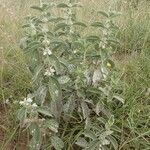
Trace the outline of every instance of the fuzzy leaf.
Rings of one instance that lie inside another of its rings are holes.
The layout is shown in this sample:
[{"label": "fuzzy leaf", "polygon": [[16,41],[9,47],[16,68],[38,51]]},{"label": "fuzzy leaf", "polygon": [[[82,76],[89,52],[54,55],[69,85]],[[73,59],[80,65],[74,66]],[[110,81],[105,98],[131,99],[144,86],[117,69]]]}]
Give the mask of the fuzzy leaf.
[{"label": "fuzzy leaf", "polygon": [[42,11],[44,10],[40,7],[36,6],[31,6],[31,8],[37,10]]},{"label": "fuzzy leaf", "polygon": [[35,150],[36,148],[36,150],[40,150],[42,139],[41,132],[39,127],[38,124],[34,123],[32,123],[29,127],[31,135],[32,135],[32,138],[29,145],[31,150]]},{"label": "fuzzy leaf", "polygon": [[70,78],[68,76],[64,75],[65,76],[61,76],[58,78],[58,82],[61,84],[65,84],[69,82],[70,80]]},{"label": "fuzzy leaf", "polygon": [[61,3],[57,5],[57,7],[62,8],[68,8],[69,6],[68,5],[64,3]]},{"label": "fuzzy leaf", "polygon": [[114,123],[114,117],[115,116],[111,115],[108,121],[105,125],[105,128],[109,130],[112,126]]},{"label": "fuzzy leaf", "polygon": [[60,23],[56,25],[55,30],[56,31],[60,29],[63,29],[69,26],[65,23]]},{"label": "fuzzy leaf", "polygon": [[97,12],[108,18],[109,16],[110,15],[103,11],[99,11]]},{"label": "fuzzy leaf", "polygon": [[102,24],[104,23],[99,22],[95,22],[91,24],[91,26],[96,27],[100,27],[104,28],[106,27]]},{"label": "fuzzy leaf", "polygon": [[100,102],[99,101],[96,105],[95,111],[98,116],[101,111],[104,115],[105,114],[109,119],[111,116],[111,114],[109,110],[104,107],[104,106],[105,105]]},{"label": "fuzzy leaf", "polygon": [[81,22],[77,22],[72,25],[75,25],[82,26],[83,27],[87,27],[87,25]]},{"label": "fuzzy leaf", "polygon": [[87,130],[83,132],[83,134],[84,136],[89,138],[93,140],[96,140],[97,138],[94,132],[90,131],[91,130]]},{"label": "fuzzy leaf", "polygon": [[90,109],[89,109],[87,104],[83,101],[81,104],[83,115],[84,119],[86,119],[90,114]]},{"label": "fuzzy leaf", "polygon": [[59,120],[61,115],[61,113],[63,109],[63,105],[61,100],[52,101],[54,100],[52,100],[50,104],[50,107],[51,111],[55,118]]},{"label": "fuzzy leaf", "polygon": [[44,102],[46,97],[47,89],[45,86],[40,86],[34,94],[35,95],[35,99],[37,104],[42,105]]},{"label": "fuzzy leaf", "polygon": [[100,144],[98,140],[93,140],[95,141],[90,142],[86,149],[87,150],[98,150],[99,146],[99,144]]},{"label": "fuzzy leaf", "polygon": [[74,111],[75,107],[75,100],[72,98],[70,98],[66,103],[65,105],[64,103],[64,112],[70,114]]},{"label": "fuzzy leaf", "polygon": [[58,132],[58,128],[59,126],[58,122],[57,122],[53,119],[48,119],[50,120],[46,120],[44,124],[44,126],[48,128],[52,131],[56,133]]},{"label": "fuzzy leaf", "polygon": [[58,59],[55,55],[51,55],[46,59],[45,60],[45,64],[47,62],[53,66],[54,66],[55,69],[57,74],[61,73],[60,72],[60,63]]},{"label": "fuzzy leaf", "polygon": [[64,142],[57,136],[52,136],[51,139],[52,146],[57,150],[62,150],[64,147]]},{"label": "fuzzy leaf", "polygon": [[104,125],[108,122],[102,117],[98,117],[97,120],[99,121]]},{"label": "fuzzy leaf", "polygon": [[35,72],[32,79],[33,81],[33,82],[37,81],[38,78],[43,68],[43,66],[39,65],[40,66],[36,67]]},{"label": "fuzzy leaf", "polygon": [[99,41],[101,39],[97,36],[88,36],[86,39],[89,41]]},{"label": "fuzzy leaf", "polygon": [[115,150],[118,150],[118,146],[119,148],[118,143],[116,140],[113,136],[109,135],[107,138],[112,144]]},{"label": "fuzzy leaf", "polygon": [[22,121],[26,118],[27,114],[27,112],[26,108],[22,108],[18,110],[17,114],[17,118],[21,121]]},{"label": "fuzzy leaf", "polygon": [[49,85],[48,83],[49,90],[50,96],[51,94],[52,101],[57,101],[61,100],[61,94],[62,96],[61,87],[58,81],[56,81],[58,80],[53,77],[50,77],[49,80]]},{"label": "fuzzy leaf", "polygon": [[79,138],[75,144],[83,148],[86,148],[88,144],[88,142],[83,138]]},{"label": "fuzzy leaf", "polygon": [[46,116],[53,117],[53,116],[49,108],[45,106],[42,106],[38,108],[37,111],[42,114]]}]

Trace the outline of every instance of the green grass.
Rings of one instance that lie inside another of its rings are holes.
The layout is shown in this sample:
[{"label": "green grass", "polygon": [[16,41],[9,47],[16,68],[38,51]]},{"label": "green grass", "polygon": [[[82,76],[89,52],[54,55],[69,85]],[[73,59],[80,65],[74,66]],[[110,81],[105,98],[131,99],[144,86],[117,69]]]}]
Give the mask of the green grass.
[{"label": "green grass", "polygon": [[[120,108],[117,108],[114,112],[117,118],[116,123],[122,128],[120,148],[127,150],[131,149],[140,150],[145,150],[150,147],[149,143],[150,137],[150,125],[150,95],[146,95],[147,88],[150,88],[150,19],[150,2],[145,0],[139,2],[139,4],[135,9],[133,6],[133,1],[128,1],[128,3],[124,3],[123,1],[118,2],[118,6],[115,8],[120,10],[122,14],[117,21],[119,26],[119,31],[117,35],[121,42],[120,46],[118,48],[118,53],[116,61],[119,65],[120,72],[123,74],[122,79],[122,83],[124,96],[126,101],[124,106]],[[31,78],[27,66],[27,59],[22,51],[19,46],[19,42],[23,34],[22,26],[26,15],[30,14],[29,7],[32,3],[28,0],[24,1],[20,0],[9,0],[4,8],[0,7],[0,76],[0,101],[3,102],[8,98],[12,104],[10,108],[6,108],[9,113],[6,113],[7,123],[12,125],[5,126],[7,130],[6,134],[10,135],[14,129],[13,129],[16,123],[15,119],[12,118],[16,107],[13,103],[15,101],[19,101],[23,97],[30,91],[31,87]],[[80,12],[79,16],[87,22],[95,19],[96,15],[95,10],[105,10],[108,5],[108,1],[104,0],[84,0],[83,2],[86,7]],[[0,131],[5,129],[1,129],[3,125],[3,124],[2,125],[0,121]],[[4,2],[0,0],[0,4],[4,6]],[[5,140],[9,143],[9,138]],[[9,115],[11,111],[13,114]],[[86,33],[91,31],[85,31]]]},{"label": "green grass", "polygon": [[[146,133],[150,131],[150,125],[149,127],[150,121],[150,117],[149,119],[150,113],[150,107],[149,102],[150,100],[149,95],[146,95],[146,92],[150,85],[149,86],[150,80],[150,67],[149,69],[150,63],[150,55],[144,54],[140,54],[142,55],[135,57],[137,58],[129,58],[125,64],[124,63],[122,64],[121,62],[120,67],[124,66],[122,72],[123,70],[124,77],[123,75],[124,94],[126,101],[124,107],[116,111],[117,114],[118,112],[118,122],[122,124],[123,129],[122,136],[122,140],[127,144],[122,143],[125,149],[130,149],[129,146],[132,146],[136,148],[134,149],[145,149],[150,146],[149,145],[148,141],[150,137],[146,138],[146,137],[147,136],[142,134],[146,134],[150,135],[150,133]],[[139,136],[141,136],[137,139],[135,139]]]}]

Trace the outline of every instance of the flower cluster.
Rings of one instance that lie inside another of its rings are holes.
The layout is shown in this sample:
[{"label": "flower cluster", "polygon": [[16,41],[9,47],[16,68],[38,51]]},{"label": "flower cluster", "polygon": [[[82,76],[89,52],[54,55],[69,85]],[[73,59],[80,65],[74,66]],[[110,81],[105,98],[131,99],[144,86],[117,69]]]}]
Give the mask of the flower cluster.
[{"label": "flower cluster", "polygon": [[46,55],[51,55],[52,53],[52,51],[47,47],[46,47],[43,52],[44,57]]},{"label": "flower cluster", "polygon": [[36,108],[37,106],[37,104],[35,103],[31,103],[33,102],[32,98],[24,98],[24,100],[19,102],[19,104],[23,106],[28,107]]},{"label": "flower cluster", "polygon": [[48,68],[47,68],[44,74],[46,76],[53,76],[55,72],[55,69],[52,67]]}]

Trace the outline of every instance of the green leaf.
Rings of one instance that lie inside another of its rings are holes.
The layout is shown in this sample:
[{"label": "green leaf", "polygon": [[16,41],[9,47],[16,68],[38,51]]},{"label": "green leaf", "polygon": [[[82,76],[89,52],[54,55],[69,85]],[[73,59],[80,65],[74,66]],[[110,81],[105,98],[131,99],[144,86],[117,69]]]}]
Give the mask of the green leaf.
[{"label": "green leaf", "polygon": [[103,11],[99,11],[97,12],[108,18],[109,16],[110,15]]},{"label": "green leaf", "polygon": [[72,7],[81,7],[83,6],[77,3],[75,4],[73,4]]},{"label": "green leaf", "polygon": [[66,19],[59,17],[55,17],[57,18],[51,18],[50,17],[49,22],[53,22],[58,23],[60,21],[62,21]]},{"label": "green leaf", "polygon": [[100,90],[96,88],[92,87],[89,87],[87,90],[87,92],[89,92],[93,94],[97,94],[100,95]]},{"label": "green leaf", "polygon": [[45,106],[40,106],[42,107],[38,107],[37,111],[42,114],[46,116],[53,117],[53,116],[49,108]]},{"label": "green leaf", "polygon": [[102,117],[98,117],[97,120],[100,121],[104,126],[107,122],[106,119],[105,119]]},{"label": "green leaf", "polygon": [[58,77],[58,82],[61,84],[65,84],[69,82],[70,80],[70,78],[66,75]]},{"label": "green leaf", "polygon": [[51,111],[55,118],[59,120],[62,112],[63,108],[62,100],[57,100],[53,101],[53,99],[50,103],[50,107]]},{"label": "green leaf", "polygon": [[116,95],[112,97],[116,99],[119,101],[124,104],[125,100],[122,98]]},{"label": "green leaf", "polygon": [[52,136],[51,139],[52,146],[57,150],[62,150],[64,147],[64,142],[57,136]]},{"label": "green leaf", "polygon": [[60,23],[58,24],[57,24],[54,30],[56,31],[60,29],[63,29],[69,26],[65,23]]},{"label": "green leaf", "polygon": [[26,28],[30,27],[30,24],[26,24],[22,26],[22,28]]},{"label": "green leaf", "polygon": [[33,123],[29,126],[30,132],[30,133],[32,136],[32,138],[30,142],[29,146],[31,150],[40,150],[42,141],[42,137],[40,129],[38,124],[37,123]]},{"label": "green leaf", "polygon": [[46,96],[47,90],[46,86],[40,86],[34,94],[35,96],[35,100],[38,105],[42,105],[44,103]]},{"label": "green leaf", "polygon": [[79,41],[73,41],[72,44],[72,48],[75,49],[79,49],[77,50],[81,49],[81,51],[83,47],[84,49],[84,45],[81,41],[77,40]]},{"label": "green leaf", "polygon": [[87,104],[83,101],[84,102],[81,102],[82,111],[83,113],[83,117],[84,119],[88,118],[88,117],[90,114],[90,109],[89,109]]},{"label": "green leaf", "polygon": [[98,150],[100,143],[98,140],[93,140],[95,141],[90,142],[86,149],[87,150]]},{"label": "green leaf", "polygon": [[60,82],[56,81],[58,80],[53,77],[50,77],[49,80],[49,85],[48,83],[49,90],[50,96],[51,94],[52,101],[57,101],[61,100],[62,93],[60,84],[58,83]]},{"label": "green leaf", "polygon": [[73,98],[69,98],[69,99],[64,105],[63,110],[64,108],[64,113],[70,114],[74,111],[76,104],[75,103],[75,99]]},{"label": "green leaf", "polygon": [[110,134],[107,138],[112,144],[115,150],[118,150],[118,146],[119,148],[117,140],[112,136]]},{"label": "green leaf", "polygon": [[110,12],[110,14],[109,14],[111,18],[114,18],[122,14],[120,13],[122,12],[116,12],[112,11],[114,12]]},{"label": "green leaf", "polygon": [[89,41],[99,41],[100,39],[100,37],[96,36],[88,36],[86,39]]},{"label": "green leaf", "polygon": [[95,22],[91,24],[91,26],[96,27],[100,27],[104,28],[106,27],[102,24],[104,23],[99,22]]},{"label": "green leaf", "polygon": [[34,74],[32,79],[33,81],[34,82],[38,80],[40,74],[41,74],[43,67],[44,66],[40,65],[36,67]]},{"label": "green leaf", "polygon": [[49,58],[49,63],[53,66],[54,66],[55,69],[57,74],[61,73],[60,72],[60,63],[58,59],[55,55],[50,55]]},{"label": "green leaf", "polygon": [[109,93],[108,89],[100,87],[99,88],[99,89],[102,93],[103,91],[103,95],[104,93],[107,97],[109,94]]},{"label": "green leaf", "polygon": [[91,116],[87,117],[85,121],[85,125],[84,129],[87,130],[91,128],[91,122],[90,117]]},{"label": "green leaf", "polygon": [[108,121],[105,125],[105,128],[108,130],[110,130],[111,126],[112,127],[114,123],[114,116],[112,114]]},{"label": "green leaf", "polygon": [[90,131],[91,130],[87,130],[83,132],[83,134],[84,136],[89,138],[93,140],[96,140],[97,138],[97,137],[94,132]]},{"label": "green leaf", "polygon": [[20,109],[19,109],[17,113],[17,117],[21,122],[25,120],[23,119],[25,119],[27,115],[27,111],[26,108],[22,108]]},{"label": "green leaf", "polygon": [[44,127],[48,128],[52,131],[56,133],[58,132],[59,125],[58,122],[57,122],[53,119],[48,119],[50,120],[46,120],[44,124]]},{"label": "green leaf", "polygon": [[69,6],[68,5],[64,3],[61,3],[57,5],[57,7],[62,8],[68,8]]},{"label": "green leaf", "polygon": [[72,25],[74,25],[83,26],[81,27],[86,27],[88,26],[84,23],[81,22],[77,22]]},{"label": "green leaf", "polygon": [[31,6],[31,8],[36,10],[43,11],[42,7],[36,6]]},{"label": "green leaf", "polygon": [[111,116],[111,115],[110,111],[106,108],[105,107],[104,105],[100,100],[96,105],[95,111],[98,116],[100,112],[101,112],[107,116],[109,119]]},{"label": "green leaf", "polygon": [[88,142],[83,138],[79,137],[79,138],[75,144],[83,148],[86,148],[88,144]]}]

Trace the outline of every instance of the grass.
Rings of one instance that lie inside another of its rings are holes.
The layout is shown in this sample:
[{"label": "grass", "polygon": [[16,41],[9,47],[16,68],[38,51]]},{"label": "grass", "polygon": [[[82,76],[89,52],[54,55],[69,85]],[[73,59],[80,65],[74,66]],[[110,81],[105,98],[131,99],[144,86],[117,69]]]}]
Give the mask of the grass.
[{"label": "grass", "polygon": [[[150,18],[150,2],[145,0],[141,0],[136,7],[134,1],[128,0],[126,4],[124,1],[118,1],[116,8],[122,12],[122,14],[117,21],[120,28],[118,34],[115,36],[118,36],[121,42],[120,46],[118,48],[118,54],[114,57],[117,63],[121,73],[123,74],[122,79],[122,85],[124,89],[123,91],[126,102],[123,108],[117,108],[114,113],[117,117],[117,124],[122,127],[120,150],[123,149],[127,150],[132,148],[136,150],[140,149],[145,150],[150,147],[149,143],[150,139],[150,116],[150,103],[150,94],[146,94],[148,88],[150,88]],[[15,138],[18,133],[13,131],[16,124],[17,124],[15,119],[13,119],[15,112],[16,107],[13,103],[14,101],[18,101],[30,91],[31,85],[31,80],[30,75],[28,71],[26,58],[19,46],[20,39],[23,35],[23,31],[21,27],[24,21],[24,17],[32,12],[28,10],[31,3],[29,0],[24,1],[20,0],[11,0],[7,2],[0,0],[0,85],[0,100],[3,107],[1,108],[5,110],[4,115],[0,119],[2,120],[6,119],[7,120],[4,124],[4,121],[0,121],[0,131],[2,130],[6,135],[5,145]],[[89,22],[97,17],[95,10],[104,10],[106,9],[110,1],[102,0],[83,0],[84,5],[87,5],[79,15],[81,18],[85,18],[85,21]],[[13,105],[5,108],[5,103],[8,98]],[[11,134],[12,139],[7,138]],[[86,34],[91,31],[85,31],[85,35]]]}]

